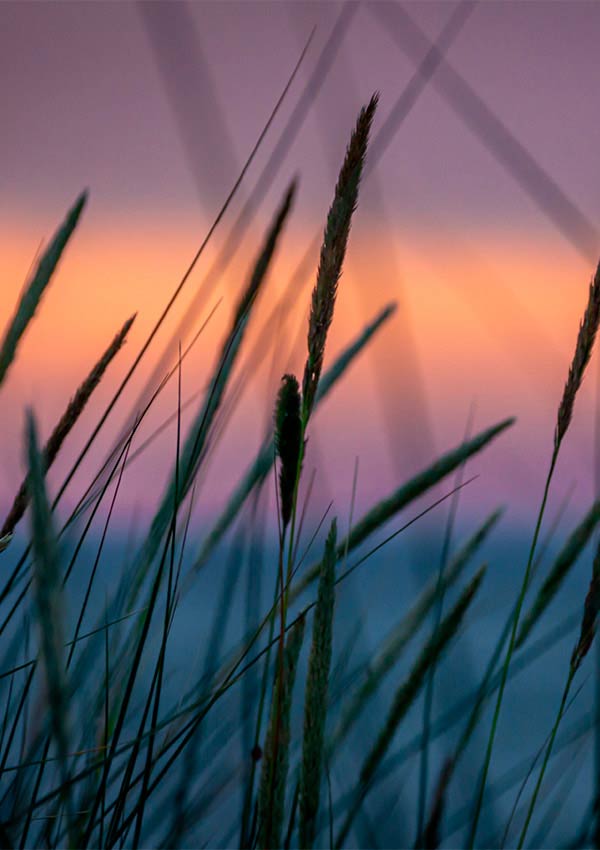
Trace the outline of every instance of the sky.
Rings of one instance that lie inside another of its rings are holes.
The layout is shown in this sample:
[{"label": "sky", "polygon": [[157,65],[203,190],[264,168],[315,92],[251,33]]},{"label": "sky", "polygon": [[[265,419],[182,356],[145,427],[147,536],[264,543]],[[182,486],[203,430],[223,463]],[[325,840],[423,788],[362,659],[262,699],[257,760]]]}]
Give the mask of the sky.
[{"label": "sky", "polygon": [[[184,343],[215,310],[181,372],[184,399],[206,387],[236,302],[268,225],[292,177],[298,176],[298,194],[249,331],[246,356],[262,329],[269,344],[266,358],[243,378],[239,400],[202,481],[198,511],[213,516],[231,491],[268,427],[280,376],[303,368],[307,311],[319,253],[314,241],[322,231],[347,140],[361,105],[377,90],[381,97],[328,347],[328,362],[391,300],[398,311],[311,422],[307,475],[316,467],[315,513],[332,500],[339,516],[349,511],[354,470],[358,462],[357,509],[362,510],[465,437],[511,415],[518,423],[466,468],[476,479],[461,496],[464,514],[478,516],[502,502],[515,522],[527,522],[537,508],[550,455],[556,412],[600,248],[600,202],[597,44],[600,37],[600,4],[581,2],[392,3],[252,2],[237,3],[1,3],[0,8],[0,279],[0,325],[8,321],[36,253],[85,186],[90,201],[1,392],[0,509],[7,510],[23,474],[22,434],[25,408],[32,405],[46,436],[77,386],[128,315],[138,314],[127,345],[104,379],[50,477],[56,489],[187,268],[263,128],[314,28],[304,60],[230,207],[65,499],[71,505],[126,421],[169,340],[175,341],[159,375],[175,363],[178,338]],[[570,492],[572,509],[581,513],[594,495],[594,408],[600,368],[592,361],[557,471],[553,507]],[[120,521],[150,513],[164,485],[175,454],[173,423],[132,468],[120,497]],[[252,199],[266,167],[273,175],[224,269],[203,284],[245,202]],[[177,386],[171,382],[148,417],[140,442],[177,408]],[[292,280],[297,299],[283,326],[266,317]],[[293,140],[275,169],[279,139],[295,121]],[[312,244],[305,273],[293,276]],[[445,55],[429,50],[440,37]],[[182,418],[188,427],[197,400]],[[201,307],[193,306],[202,284]]]}]

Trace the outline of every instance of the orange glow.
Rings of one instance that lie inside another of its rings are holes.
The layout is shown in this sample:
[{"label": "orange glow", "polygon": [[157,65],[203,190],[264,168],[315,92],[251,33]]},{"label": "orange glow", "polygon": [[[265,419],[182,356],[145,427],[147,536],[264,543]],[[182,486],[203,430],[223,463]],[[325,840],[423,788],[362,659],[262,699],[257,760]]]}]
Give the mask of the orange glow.
[{"label": "orange glow", "polygon": [[[400,310],[323,408],[316,423],[313,441],[346,501],[355,454],[363,457],[364,493],[376,495],[431,459],[430,451],[441,451],[460,441],[470,403],[477,400],[476,429],[512,413],[519,416],[519,431],[490,452],[498,459],[509,453],[532,461],[538,449],[542,458],[551,438],[554,413],[566,374],[587,292],[590,270],[554,240],[524,240],[512,233],[483,234],[469,246],[442,241],[429,232],[384,234],[360,221],[353,232],[331,335],[329,361],[391,297],[398,298]],[[190,218],[111,223],[110,227],[84,216],[36,319],[28,331],[3,391],[3,474],[0,484],[2,504],[12,495],[22,473],[19,448],[24,405],[33,404],[47,434],[71,394],[129,314],[140,313],[125,350],[111,368],[80,428],[79,446],[87,425],[111,396],[195,252],[205,230]],[[274,363],[271,349],[232,422],[228,450],[217,454],[210,506],[226,497],[261,436],[281,372],[302,369],[306,321],[313,270],[279,336],[273,322],[267,336],[280,346]],[[221,296],[223,300],[184,368],[184,385],[188,394],[202,387],[209,376],[241,286],[251,266],[262,231],[256,227],[192,324],[195,330]],[[34,226],[0,221],[5,247],[0,258],[0,315],[11,315],[40,236]],[[313,233],[291,221],[258,308],[245,350],[249,351],[275,299],[283,291]],[[125,416],[221,245],[219,237],[200,262],[125,397],[121,418]],[[585,385],[574,429],[591,442],[591,388]],[[416,386],[423,395],[430,422],[429,444],[414,395]],[[174,408],[174,390],[152,420],[153,425]],[[573,468],[585,474],[585,455],[573,445]],[[161,488],[170,454],[157,474]]]}]

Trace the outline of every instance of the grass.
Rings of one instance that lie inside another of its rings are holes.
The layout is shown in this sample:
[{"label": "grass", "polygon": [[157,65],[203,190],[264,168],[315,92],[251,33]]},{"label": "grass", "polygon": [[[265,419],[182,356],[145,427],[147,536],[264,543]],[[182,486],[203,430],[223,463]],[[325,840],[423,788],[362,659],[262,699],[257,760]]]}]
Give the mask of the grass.
[{"label": "grass", "polygon": [[[385,305],[327,368],[328,339],[377,112],[376,94],[359,113],[347,147],[325,225],[308,318],[305,364],[301,380],[282,369],[271,425],[253,462],[231,485],[231,497],[211,527],[197,529],[193,519],[206,468],[223,433],[251,363],[259,364],[269,344],[264,340],[248,354],[248,328],[255,319],[275,253],[282,248],[298,184],[293,180],[275,211],[215,359],[207,388],[185,401],[183,362],[196,338],[178,357],[118,438],[110,454],[77,496],[77,507],[61,526],[57,507],[161,327],[235,195],[299,68],[297,64],[232,190],[199,249],[52,499],[47,472],[66,446],[85,406],[120,354],[134,317],[127,321],[76,392],[44,447],[40,445],[34,412],[27,412],[24,444],[27,475],[0,530],[0,567],[12,556],[17,565],[4,571],[0,593],[2,660],[0,664],[0,834],[4,846],[93,847],[191,846],[302,847],[366,844],[365,835],[377,835],[378,818],[394,810],[384,790],[393,787],[397,804],[413,755],[421,756],[419,805],[407,829],[423,848],[451,843],[455,791],[467,763],[479,771],[461,827],[472,846],[494,790],[489,774],[506,688],[522,669],[532,670],[546,651],[574,629],[573,615],[535,642],[558,602],[567,577],[585,554],[600,519],[599,504],[594,502],[547,565],[539,545],[550,487],[600,321],[600,270],[594,278],[557,416],[548,475],[520,587],[480,679],[465,698],[436,714],[432,682],[464,632],[478,636],[477,603],[485,587],[486,566],[470,571],[492,533],[501,534],[502,509],[496,510],[465,538],[455,542],[454,514],[464,487],[464,465],[491,447],[516,421],[510,416],[445,451],[355,519],[351,510],[347,529],[330,505],[315,529],[305,530],[314,478],[307,481],[307,448],[320,406],[384,328],[397,306]],[[399,612],[396,623],[366,657],[357,658],[355,635],[340,639],[340,600],[351,575],[368,585],[376,553],[452,498],[439,573]],[[157,431],[176,425],[172,469],[154,515],[105,598],[98,587],[123,480],[154,437],[133,448],[155,402],[177,376],[177,411]],[[600,552],[598,548],[575,642],[555,718],[545,740],[531,741],[531,755],[509,787],[521,782],[518,847],[523,846],[541,803],[553,757],[565,749],[560,725],[576,698],[571,689],[592,643],[600,604]],[[69,244],[88,197],[81,195],[38,260],[5,333],[0,349],[0,386]],[[185,676],[178,675],[173,644],[178,619],[205,573],[221,584],[206,644],[190,647]],[[244,615],[234,607],[245,563],[249,566]],[[274,559],[260,529],[278,527],[277,555]],[[524,608],[530,581],[537,571],[544,574],[534,599]],[[421,713],[422,729],[406,743],[408,721]],[[198,406],[186,431],[181,414],[194,402]],[[486,740],[486,705],[496,699]],[[268,604],[257,583],[271,581]],[[441,758],[435,763],[433,744],[443,739]],[[533,792],[524,796],[529,776],[536,776]],[[544,835],[550,818],[541,818],[537,834]],[[17,556],[17,542],[23,532],[27,545]],[[93,557],[84,553],[95,539]]]}]

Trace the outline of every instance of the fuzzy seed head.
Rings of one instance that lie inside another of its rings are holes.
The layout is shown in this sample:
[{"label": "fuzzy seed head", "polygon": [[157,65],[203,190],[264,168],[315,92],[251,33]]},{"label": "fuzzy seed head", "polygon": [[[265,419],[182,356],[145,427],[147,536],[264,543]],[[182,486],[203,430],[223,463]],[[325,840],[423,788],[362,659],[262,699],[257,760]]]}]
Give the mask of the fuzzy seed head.
[{"label": "fuzzy seed head", "polygon": [[301,402],[298,382],[294,375],[287,374],[283,376],[277,399],[275,413],[275,447],[281,463],[279,479],[280,499],[282,522],[283,528],[286,528],[291,519],[301,448]]},{"label": "fuzzy seed head", "polygon": [[356,207],[361,176],[365,160],[370,130],[379,97],[375,94],[367,106],[362,109],[351,137],[335,190],[333,201],[329,211],[322,244],[316,284],[313,289],[308,334],[308,353],[303,380],[303,417],[306,424],[311,413],[323,363],[327,335],[333,316],[338,284],[346,251],[352,216]]}]

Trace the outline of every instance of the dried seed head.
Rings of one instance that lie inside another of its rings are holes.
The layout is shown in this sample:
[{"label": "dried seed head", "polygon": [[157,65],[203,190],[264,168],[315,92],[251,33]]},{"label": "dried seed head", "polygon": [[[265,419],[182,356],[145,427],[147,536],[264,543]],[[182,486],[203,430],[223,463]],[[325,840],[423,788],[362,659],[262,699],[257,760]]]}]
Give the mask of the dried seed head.
[{"label": "dried seed head", "polygon": [[555,451],[556,453],[571,421],[575,399],[583,378],[586,367],[590,359],[600,319],[600,263],[590,285],[588,303],[579,330],[575,353],[569,371],[558,413],[554,439]]},{"label": "dried seed head", "polygon": [[293,501],[301,447],[301,402],[298,382],[294,375],[287,374],[282,377],[282,384],[278,394],[275,413],[275,447],[281,463],[279,480],[282,523],[284,530],[290,521],[293,507]]},{"label": "dried seed head", "polygon": [[303,417],[306,424],[311,412],[322,368],[328,329],[332,321],[337,289],[347,245],[352,216],[357,204],[359,185],[365,159],[370,129],[378,101],[378,95],[374,94],[367,106],[362,109],[351,137],[335,190],[334,197],[328,216],[322,245],[316,283],[313,290],[308,335],[308,355],[305,367],[302,390],[303,396]]}]

